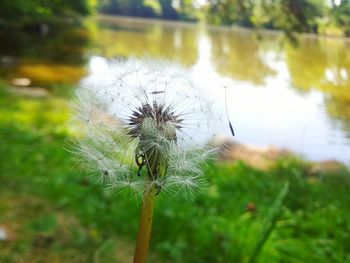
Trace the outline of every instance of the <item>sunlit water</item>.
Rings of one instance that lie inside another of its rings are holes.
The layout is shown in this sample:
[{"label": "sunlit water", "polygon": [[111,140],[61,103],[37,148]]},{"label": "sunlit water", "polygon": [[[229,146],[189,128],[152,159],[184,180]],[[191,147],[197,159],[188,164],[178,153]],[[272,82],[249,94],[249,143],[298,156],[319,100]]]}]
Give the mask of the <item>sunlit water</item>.
[{"label": "sunlit water", "polygon": [[[346,40],[309,37],[300,38],[298,46],[294,46],[282,40],[281,35],[266,33],[257,34],[249,30],[208,28],[198,25],[191,25],[153,21],[135,20],[116,18],[101,17],[88,20],[86,24],[87,30],[76,30],[61,38],[57,37],[56,42],[46,45],[33,40],[31,49],[21,49],[19,56],[10,45],[0,44],[0,54],[4,57],[1,71],[12,77],[28,77],[37,85],[48,83],[77,83],[83,76],[83,68],[88,73],[99,68],[99,63],[106,58],[121,56],[125,57],[136,56],[165,57],[178,62],[190,68],[196,81],[206,88],[210,95],[219,105],[224,106],[224,87],[227,87],[227,104],[230,117],[236,132],[235,140],[246,144],[264,146],[272,145],[292,150],[312,160],[335,159],[350,164],[350,45]],[[8,67],[6,59],[17,56],[19,61]],[[228,123],[224,121],[220,130],[229,135]]]}]

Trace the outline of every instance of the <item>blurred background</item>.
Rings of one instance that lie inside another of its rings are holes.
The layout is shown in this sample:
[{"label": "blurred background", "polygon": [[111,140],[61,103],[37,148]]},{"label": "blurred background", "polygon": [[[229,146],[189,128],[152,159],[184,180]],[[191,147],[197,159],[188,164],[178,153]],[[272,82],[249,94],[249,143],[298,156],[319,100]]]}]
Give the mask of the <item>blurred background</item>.
[{"label": "blurred background", "polygon": [[[193,76],[220,104],[224,104],[224,87],[227,87],[227,107],[236,134],[231,150],[222,153],[221,160],[204,168],[211,183],[208,189],[188,202],[161,196],[156,205],[150,262],[350,262],[350,198],[348,194],[350,183],[350,42],[350,0],[172,0],[2,0],[0,4],[0,262],[131,262],[138,221],[139,204],[121,198],[97,183],[95,177],[78,164],[65,147],[76,134],[66,125],[70,115],[69,100],[81,80],[102,68],[111,57],[136,57],[167,58],[190,68]],[[229,135],[225,121],[219,129]]]}]

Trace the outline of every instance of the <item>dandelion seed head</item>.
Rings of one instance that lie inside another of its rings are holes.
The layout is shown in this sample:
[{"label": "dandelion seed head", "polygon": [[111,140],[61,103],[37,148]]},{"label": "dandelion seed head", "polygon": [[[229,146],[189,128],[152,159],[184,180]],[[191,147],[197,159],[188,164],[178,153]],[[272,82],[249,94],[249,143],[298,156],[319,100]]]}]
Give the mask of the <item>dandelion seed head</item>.
[{"label": "dandelion seed head", "polygon": [[76,118],[81,122],[81,129],[84,134],[77,144],[76,153],[95,170],[99,170],[101,175],[108,175],[108,187],[122,192],[126,189],[139,194],[144,190],[145,181],[143,176],[137,176],[135,170],[141,175],[143,166],[148,171],[149,183],[146,188],[158,187],[166,192],[177,193],[183,191],[187,193],[201,189],[204,185],[202,166],[209,157],[213,155],[216,149],[205,144],[216,134],[210,129],[216,126],[209,123],[216,121],[218,115],[213,112],[212,105],[205,93],[192,82],[188,71],[177,64],[162,60],[140,59],[133,58],[126,60],[115,60],[107,62],[105,68],[91,73],[82,83],[81,87],[77,90],[75,102]]}]

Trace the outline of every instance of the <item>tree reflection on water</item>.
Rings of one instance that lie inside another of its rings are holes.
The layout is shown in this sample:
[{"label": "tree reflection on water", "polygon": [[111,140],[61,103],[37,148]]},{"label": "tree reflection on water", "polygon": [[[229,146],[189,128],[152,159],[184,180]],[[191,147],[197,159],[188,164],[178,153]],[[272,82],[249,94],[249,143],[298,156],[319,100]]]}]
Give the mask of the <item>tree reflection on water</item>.
[{"label": "tree reflection on water", "polygon": [[[322,142],[334,129],[340,137],[337,143],[343,145],[350,143],[342,137],[350,136],[350,63],[349,42],[343,39],[331,39],[311,37],[300,37],[297,46],[281,42],[280,34],[260,33],[258,39],[253,31],[227,28],[206,28],[201,25],[195,25],[157,21],[104,17],[87,19],[82,27],[60,27],[52,29],[47,36],[24,34],[14,32],[3,34],[0,44],[0,73],[7,81],[16,78],[29,78],[33,85],[47,87],[58,84],[66,84],[77,85],[82,77],[86,74],[85,68],[90,59],[97,56],[104,58],[138,56],[148,55],[153,58],[170,58],[199,71],[201,77],[209,86],[216,87],[220,85],[215,79],[231,79],[235,86],[242,94],[249,88],[252,96],[243,96],[246,104],[251,104],[267,117],[272,109],[265,109],[266,105],[282,107],[300,99],[306,110],[321,106],[327,115],[327,119],[317,113],[313,118],[323,118],[317,121],[325,129]],[[290,127],[294,123],[287,117],[302,118],[304,116],[293,116],[298,113],[289,112],[286,117],[287,127],[283,134],[278,135],[289,140],[304,133],[305,127]],[[318,91],[322,105],[317,105],[307,95]],[[272,116],[265,124],[267,129],[273,130],[277,119]],[[268,137],[261,134],[259,144],[270,144],[269,138],[274,135]],[[313,134],[316,129],[312,119],[307,128],[311,129]],[[243,109],[234,113],[251,118]],[[284,97],[292,95],[297,92],[298,99]],[[295,108],[287,106],[281,113]],[[343,148],[332,151],[339,155]],[[270,92],[271,96],[263,96],[262,92]],[[270,100],[262,102],[262,98]],[[252,124],[255,120],[249,120]],[[254,133],[251,129],[248,133]],[[310,144],[304,146],[310,148]],[[330,142],[329,147],[333,147]]]},{"label": "tree reflection on water", "polygon": [[348,51],[350,47],[349,42],[343,40],[318,38],[304,38],[298,48],[290,46],[286,46],[286,60],[294,88],[299,91],[306,92],[315,89],[324,93],[325,105],[328,113],[333,120],[340,121],[344,129],[350,137],[350,54]]},{"label": "tree reflection on water", "polygon": [[0,72],[7,80],[11,80],[12,78],[25,77],[30,79],[33,85],[38,85],[46,87],[58,84],[68,84],[77,83],[85,73],[84,66],[87,60],[85,56],[86,48],[89,42],[89,32],[82,27],[72,27],[64,25],[61,26],[57,25],[49,30],[48,35],[42,35],[38,33],[31,33],[19,31],[1,32],[0,51]]}]

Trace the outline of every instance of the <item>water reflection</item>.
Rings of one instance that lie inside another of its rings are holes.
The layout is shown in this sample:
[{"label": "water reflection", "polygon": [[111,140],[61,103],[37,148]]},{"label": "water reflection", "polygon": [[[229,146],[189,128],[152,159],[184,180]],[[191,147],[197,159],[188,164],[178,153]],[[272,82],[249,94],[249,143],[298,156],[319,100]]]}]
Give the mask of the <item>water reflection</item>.
[{"label": "water reflection", "polygon": [[[85,29],[65,29],[61,33],[44,40],[19,36],[6,37],[0,44],[0,58],[12,57],[16,58],[16,63],[2,63],[0,71],[6,78],[21,77],[30,77],[36,85],[44,85],[48,83],[77,83],[84,73],[84,65],[88,60],[97,56],[108,58],[119,56],[143,56],[147,54],[152,57],[166,57],[191,67],[195,78],[204,86],[219,103],[223,104],[223,87],[228,85],[228,100],[230,113],[237,132],[237,140],[245,143],[263,145],[273,144],[282,147],[286,147],[303,154],[312,159],[334,158],[350,163],[350,61],[349,42],[342,40],[305,37],[300,39],[298,46],[282,45],[278,35],[261,33],[261,40],[249,31],[222,29],[209,29],[201,26],[128,19],[103,17],[98,19],[87,19]],[[222,130],[229,129],[224,122]]]},{"label": "water reflection", "polygon": [[89,39],[88,31],[82,28],[60,27],[54,27],[48,35],[31,34],[17,31],[11,32],[2,32],[0,36],[1,39],[0,44],[0,72],[2,77],[8,79],[22,77],[29,78],[34,85],[47,86],[63,83],[68,84],[76,82],[83,76],[85,72],[83,66],[86,62],[84,55]]},{"label": "water reflection", "polygon": [[350,54],[350,42],[333,39],[327,39],[307,38],[303,40],[302,45],[298,48],[294,48],[289,45],[286,49],[286,60],[291,77],[293,88],[303,92],[308,92],[311,90],[320,90],[324,95],[324,101],[326,110],[333,121],[339,122],[345,132],[350,136]]},{"label": "water reflection", "polygon": [[160,23],[162,22],[147,22],[141,23],[133,20],[113,18],[114,19],[102,19],[96,24],[94,20],[87,23],[90,28],[93,32],[93,41],[95,45],[93,52],[97,55],[108,57],[121,56],[142,56],[146,54],[152,57],[167,58],[178,61],[186,65],[193,65],[197,59],[197,31],[196,27],[180,24],[176,26]]},{"label": "water reflection", "polygon": [[266,77],[273,75],[275,72],[263,61],[263,55],[267,52],[262,48],[264,47],[254,35],[249,31],[237,31],[213,30],[210,35],[210,39],[212,47],[212,62],[215,66],[218,72],[223,75],[229,76],[236,80],[250,81],[257,85],[263,85]]}]

